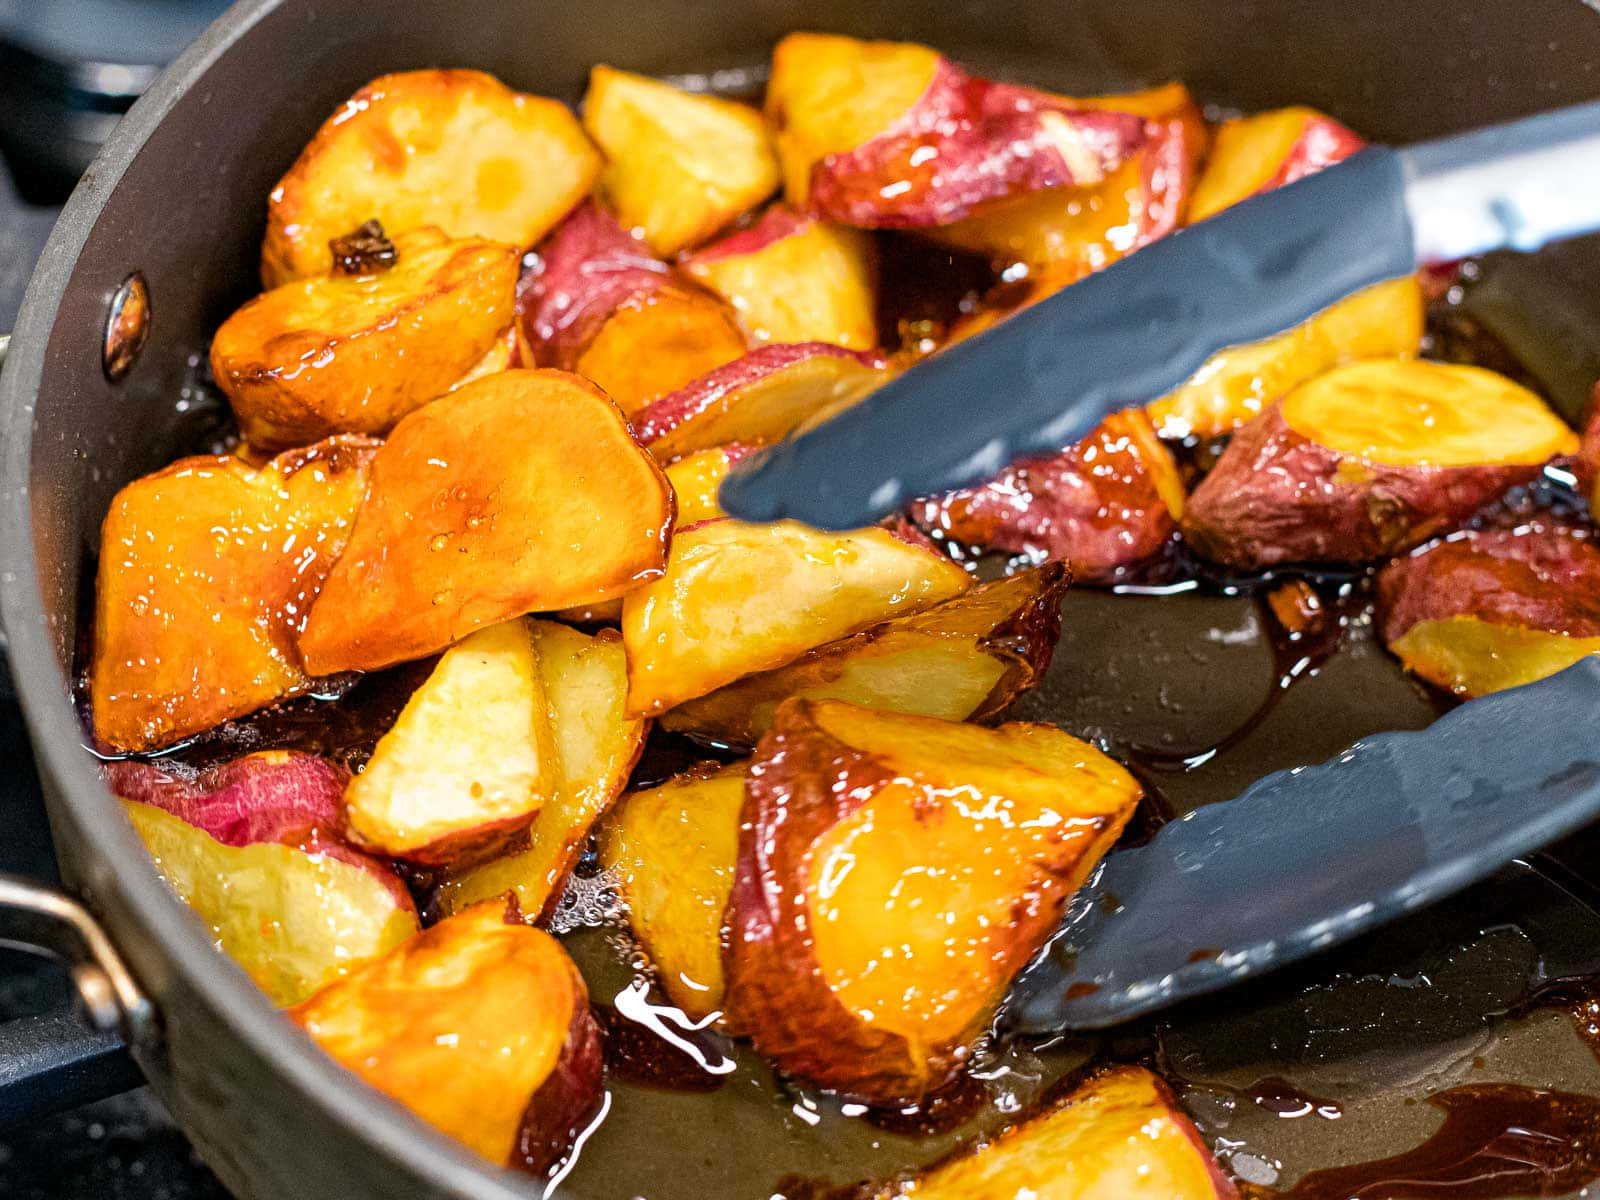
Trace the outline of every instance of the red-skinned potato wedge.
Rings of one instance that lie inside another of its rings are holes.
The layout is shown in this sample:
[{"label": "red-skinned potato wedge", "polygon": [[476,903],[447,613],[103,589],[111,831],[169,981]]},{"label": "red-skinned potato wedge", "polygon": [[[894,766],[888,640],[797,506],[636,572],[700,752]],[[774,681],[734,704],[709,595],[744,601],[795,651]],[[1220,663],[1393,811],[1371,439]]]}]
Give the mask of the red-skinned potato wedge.
[{"label": "red-skinned potato wedge", "polygon": [[296,278],[326,274],[333,260],[328,244],[376,218],[391,236],[421,226],[436,226],[452,237],[478,237],[529,248],[590,190],[602,163],[572,112],[558,102],[513,91],[488,74],[466,70],[422,70],[381,76],[356,93],[319,130],[269,196],[267,231],[262,252],[262,278],[269,289]]},{"label": "red-skinned potato wedge", "polygon": [[437,896],[446,915],[496,895],[513,892],[523,913],[533,920],[549,914],[585,844],[592,826],[621,792],[641,752],[648,723],[625,715],[627,687],[626,663],[620,635],[609,629],[592,637],[551,621],[530,621],[559,761],[552,794],[529,827],[526,848],[443,879]]},{"label": "red-skinned potato wedge", "polygon": [[1575,467],[1575,472],[1578,483],[1588,500],[1592,516],[1600,517],[1600,383],[1597,383],[1585,426]]},{"label": "red-skinned potato wedge", "polygon": [[915,508],[918,520],[960,544],[1070,561],[1074,578],[1084,582],[1113,583],[1134,566],[1158,552],[1172,537],[1184,507],[1184,488],[1177,464],[1142,411],[1114,413],[1077,445],[1059,454],[1020,460],[988,483],[920,502]]},{"label": "red-skinned potato wedge", "polygon": [[673,511],[672,494],[655,460],[637,446],[622,415],[604,394],[579,377],[558,371],[518,369],[487,376],[433,402],[402,420],[372,461],[371,482],[348,546],[329,577],[300,639],[300,649],[312,671],[369,670],[435,653],[475,629],[523,614],[597,603],[635,588],[662,572]]},{"label": "red-skinned potato wedge", "polygon": [[753,344],[823,342],[863,351],[877,346],[875,258],[872,243],[864,233],[800,214],[780,203],[772,207],[751,227],[704,248],[682,264],[685,273],[723,298],[734,310]]},{"label": "red-skinned potato wedge", "polygon": [[782,705],[750,764],[723,963],[728,1017],[781,1070],[847,1096],[878,1103],[914,1103],[952,1081],[1015,976],[1054,930],[1068,900],[1128,821],[1141,795],[1135,779],[1100,752],[1050,726],[1012,723],[994,729],[877,711],[837,701],[791,700]]},{"label": "red-skinned potato wedge", "polygon": [[523,924],[504,898],[479,905],[441,923],[290,1010],[289,1015],[336,1061],[425,1120],[493,1162],[544,1175],[560,1162],[599,1103],[604,1073],[598,1027],[590,1014],[585,983],[561,946],[546,933]]},{"label": "red-skinned potato wedge", "polygon": [[846,700],[866,707],[953,720],[978,720],[997,713],[1038,680],[1048,668],[1061,628],[1060,604],[1072,575],[1063,563],[1055,562],[977,587],[930,610],[888,621],[840,641],[816,648],[784,667],[742,679],[662,714],[663,728],[710,738],[727,745],[753,746],[770,729],[776,707],[790,697]]},{"label": "red-skinned potato wedge", "polygon": [[665,576],[626,596],[621,627],[628,658],[630,714],[652,716],[746,675],[781,666],[817,646],[843,638],[895,616],[920,611],[967,591],[972,582],[966,572],[937,552],[910,544],[877,527],[835,534],[818,531],[795,522],[755,525],[724,518],[676,533]]},{"label": "red-skinned potato wedge", "polygon": [[1134,114],[1079,107],[1047,93],[973,77],[926,47],[801,33],[784,38],[774,51],[766,102],[782,164],[789,203],[851,226],[916,228],[950,224],[987,202],[1015,194],[1071,184],[1088,185],[1102,180],[1145,140],[1144,120]]},{"label": "red-skinned potato wedge", "polygon": [[233,456],[187,457],[124,487],[113,500],[101,532],[90,697],[94,734],[111,750],[138,752],[154,750],[308,689],[312,681],[296,644],[312,603],[348,538],[378,444],[360,437],[341,437],[285,453],[257,468]]},{"label": "red-skinned potato wedge", "polygon": [[192,778],[172,775],[150,762],[127,759],[107,763],[104,769],[108,788],[120,798],[157,807],[199,829],[226,846],[241,846],[259,842],[297,842],[316,830],[337,834],[343,827],[343,794],[351,775],[344,766],[310,753],[277,750],[254,753],[208,768]]},{"label": "red-skinned potato wedge", "polygon": [[1378,576],[1380,629],[1390,648],[1412,672],[1441,688],[1469,698],[1553,675],[1586,655],[1600,653],[1600,552],[1589,529],[1542,518],[1510,528],[1473,529],[1423,547],[1387,566]]},{"label": "red-skinned potato wedge", "polygon": [[829,416],[853,404],[887,380],[889,372],[885,361],[875,356],[819,342],[796,344],[776,344],[760,347],[647,406],[632,419],[635,435],[659,460],[666,461],[700,450],[736,442],[759,444],[777,441],[810,420]]},{"label": "red-skinned potato wedge", "polygon": [[707,764],[676,776],[659,787],[629,794],[607,819],[599,839],[600,858],[627,906],[630,925],[672,1003],[697,1022],[712,1016],[722,1008],[723,986],[721,929],[735,866],[745,780],[743,763],[720,767]]},{"label": "red-skinned potato wedge", "polygon": [[367,765],[345,788],[346,825],[353,842],[376,852],[428,866],[462,865],[492,856],[524,830],[553,794],[560,767],[547,697],[529,624],[519,618],[477,630],[448,649],[377,744]]},{"label": "red-skinned potato wedge", "polygon": [[668,255],[701,243],[735,218],[765,200],[780,185],[778,166],[761,113],[746,105],[713,96],[692,94],[651,78],[600,65],[593,68],[583,106],[583,126],[608,158],[598,188],[625,227],[640,230],[656,254]]},{"label": "red-skinned potato wedge", "polygon": [[277,837],[226,844],[174,814],[166,804],[172,793],[158,790],[154,803],[125,802],[125,810],[163,878],[208,927],[216,948],[234,958],[276,1005],[293,1004],[417,933],[417,915],[404,884],[383,862],[357,853],[316,829],[290,842]]},{"label": "red-skinned potato wedge", "polygon": [[1223,122],[1217,129],[1206,168],[1195,185],[1189,220],[1201,221],[1249,197],[1295,181],[1347,158],[1367,145],[1363,139],[1335,120],[1308,107],[1290,107]]},{"label": "red-skinned potato wedge", "polygon": [[1578,438],[1538,397],[1501,376],[1479,368],[1418,361],[1370,360],[1335,369],[1299,387],[1239,432],[1188,501],[1181,524],[1185,538],[1207,559],[1245,569],[1280,562],[1360,562],[1400,553],[1461,522],[1504,490],[1532,479],[1552,457],[1575,452]]},{"label": "red-skinned potato wedge", "polygon": [[425,228],[394,235],[395,262],[389,268],[351,275],[338,272],[295,280],[252,299],[221,325],[212,342],[210,360],[215,379],[231,403],[244,437],[258,451],[301,446],[336,433],[384,434],[405,414],[445,392],[489,353],[511,321],[521,253],[515,246],[473,238],[450,240],[437,229]]},{"label": "red-skinned potato wedge", "polygon": [[1166,1085],[1143,1067],[1118,1066],[1095,1075],[1071,1093],[971,1151],[935,1167],[907,1185],[882,1194],[912,1200],[996,1200],[1000,1197],[1029,1197],[1038,1200],[1236,1200],[1239,1195]]},{"label": "red-skinned potato wedge", "polygon": [[745,339],[727,305],[653,256],[647,246],[597,205],[588,202],[572,212],[543,247],[534,270],[523,279],[519,301],[522,329],[535,364],[574,371],[596,382],[628,415],[746,352]]}]

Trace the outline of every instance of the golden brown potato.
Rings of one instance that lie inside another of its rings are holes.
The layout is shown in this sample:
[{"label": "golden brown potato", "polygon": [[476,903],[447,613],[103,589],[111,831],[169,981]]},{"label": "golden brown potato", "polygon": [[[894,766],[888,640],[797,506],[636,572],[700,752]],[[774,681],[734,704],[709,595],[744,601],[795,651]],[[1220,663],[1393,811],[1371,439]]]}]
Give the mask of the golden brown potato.
[{"label": "golden brown potato", "polygon": [[600,1097],[603,1069],[598,1028],[590,1013],[584,981],[559,944],[546,934],[518,922],[504,900],[487,902],[443,922],[290,1010],[290,1014],[334,1060],[492,1162],[544,1174],[557,1163],[592,1115]]},{"label": "golden brown potato", "polygon": [[1056,562],[980,586],[924,612],[887,621],[843,640],[815,648],[786,666],[744,678],[668,711],[660,718],[663,728],[712,738],[729,745],[753,746],[770,728],[777,705],[790,697],[845,700],[868,707],[953,720],[980,719],[998,712],[1045,673],[1060,635],[1060,604],[1071,577],[1064,563]]},{"label": "golden brown potato", "polygon": [[733,464],[750,452],[751,448],[740,444],[729,444],[691,453],[666,466],[664,470],[676,498],[677,511],[676,528],[682,528],[725,516],[718,499],[720,486]]},{"label": "golden brown potato", "polygon": [[627,682],[625,658],[619,633],[607,629],[592,637],[553,622],[529,621],[560,762],[552,792],[529,829],[527,848],[443,879],[437,896],[442,909],[447,915],[495,895],[514,892],[523,913],[535,920],[547,914],[559,898],[568,875],[581,854],[593,824],[621,792],[641,752],[648,723],[625,716]]},{"label": "golden brown potato", "polygon": [[1206,168],[1195,188],[1190,221],[1201,221],[1248,197],[1294,181],[1342,160],[1365,146],[1364,140],[1330,117],[1308,107],[1288,107],[1221,123]]},{"label": "golden brown potato", "polygon": [[434,69],[385,75],[358,91],[318,131],[269,197],[267,230],[262,252],[262,279],[269,289],[296,278],[326,274],[333,260],[328,244],[376,218],[391,236],[424,226],[436,226],[452,237],[479,237],[527,249],[547,232],[591,189],[602,162],[571,111],[557,102],[512,91],[490,75],[475,71]]},{"label": "golden brown potato", "polygon": [[779,185],[778,167],[761,114],[749,106],[713,96],[692,94],[650,78],[600,65],[593,68],[583,107],[583,126],[608,158],[598,187],[625,227],[640,229],[655,253],[669,256],[704,241],[736,217],[766,199]]},{"label": "golden brown potato", "polygon": [[845,637],[893,616],[920,611],[968,590],[972,582],[966,572],[935,551],[907,543],[878,527],[836,534],[817,531],[795,522],[752,524],[723,519],[677,533],[665,575],[625,597],[621,631],[628,654],[630,714],[653,715],[747,675],[785,664],[812,648]]},{"label": "golden brown potato", "polygon": [[186,458],[124,487],[114,499],[101,531],[90,696],[94,733],[107,747],[126,752],[152,751],[309,688],[311,680],[296,645],[307,612],[348,538],[378,443],[349,436],[284,453],[258,469],[232,456]]},{"label": "golden brown potato", "polygon": [[708,765],[680,774],[659,787],[629,794],[607,820],[600,838],[600,856],[627,906],[630,924],[671,1001],[694,1021],[703,1020],[721,1011],[723,992],[721,929],[735,865],[745,778],[743,763],[719,768]]},{"label": "golden brown potato", "polygon": [[662,572],[673,509],[671,491],[654,459],[637,446],[618,408],[588,382],[560,371],[510,370],[475,381],[402,419],[373,461],[371,483],[348,548],[329,577],[300,639],[300,649],[313,671],[367,670],[432,654],[477,628],[526,613],[596,603],[634,589]]},{"label": "golden brown potato", "polygon": [[396,263],[388,269],[360,275],[330,274],[296,280],[254,298],[231,316],[217,331],[210,352],[213,374],[232,405],[245,438],[254,448],[271,450],[303,445],[335,433],[385,434],[402,416],[446,391],[500,345],[498,340],[511,323],[520,255],[517,247],[476,238],[449,239],[436,229],[426,228],[395,235]]},{"label": "golden brown potato", "polygon": [[723,961],[728,1018],[781,1070],[869,1103],[914,1103],[952,1081],[1017,974],[1057,926],[1065,905],[1133,813],[1141,788],[1125,770],[1090,746],[1045,725],[1009,724],[993,729],[873,710],[838,701],[791,700],[782,705],[750,765]]}]

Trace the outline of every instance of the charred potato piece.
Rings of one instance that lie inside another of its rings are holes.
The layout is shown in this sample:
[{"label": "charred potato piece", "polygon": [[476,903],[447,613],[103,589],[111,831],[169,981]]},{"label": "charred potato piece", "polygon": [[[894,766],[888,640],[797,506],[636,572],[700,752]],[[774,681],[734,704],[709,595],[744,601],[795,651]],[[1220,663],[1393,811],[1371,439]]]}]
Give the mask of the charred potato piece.
[{"label": "charred potato piece", "polygon": [[1550,676],[1589,654],[1600,653],[1600,552],[1589,529],[1542,520],[1511,527],[1476,529],[1423,547],[1386,567],[1377,578],[1381,630],[1388,645],[1409,670],[1438,687],[1468,698]]},{"label": "charred potato piece", "polygon": [[992,729],[872,710],[837,701],[790,700],[780,707],[750,766],[724,957],[728,1016],[779,1069],[853,1098],[879,1103],[914,1103],[952,1081],[1013,979],[1055,928],[1070,896],[1116,838],[1137,804],[1141,789],[1127,772],[1096,750],[1047,725],[1011,724]]},{"label": "charred potato piece", "polygon": [[514,906],[497,899],[442,922],[290,1010],[289,1015],[337,1062],[490,1161],[545,1175],[558,1164],[597,1108],[604,1076],[598,1028],[590,1013],[584,981],[558,942],[516,919]]},{"label": "charred potato piece", "polygon": [[583,126],[608,158],[599,180],[600,190],[625,227],[639,229],[656,254],[671,255],[702,242],[735,218],[767,198],[780,185],[778,166],[761,113],[749,106],[713,96],[692,94],[650,78],[601,65],[593,68],[583,107]]},{"label": "charred potato piece", "polygon": [[296,644],[309,609],[351,533],[377,444],[365,438],[337,438],[281,455],[258,468],[230,456],[186,458],[126,486],[116,495],[101,530],[90,697],[94,733],[110,749],[127,752],[152,751],[310,688],[311,677]]},{"label": "charred potato piece", "polygon": [[1238,433],[1213,469],[1189,498],[1182,522],[1184,537],[1207,558],[1244,569],[1281,562],[1361,562],[1402,552],[1459,523],[1503,491],[1535,477],[1550,458],[1575,451],[1578,438],[1536,395],[1484,369],[1430,362],[1373,360],[1344,366],[1302,385]]},{"label": "charred potato piece", "polygon": [[300,638],[300,650],[313,671],[369,670],[436,652],[475,629],[526,613],[600,602],[635,588],[662,572],[673,509],[670,489],[653,459],[634,442],[624,417],[605,395],[579,377],[556,371],[509,370],[480,379],[404,418],[372,461],[372,480],[348,547],[329,577]]},{"label": "charred potato piece", "polygon": [[683,264],[684,272],[730,304],[753,344],[823,342],[863,351],[877,345],[875,261],[872,244],[863,233],[800,214],[782,204],[771,207],[756,224],[700,251]]},{"label": "charred potato piece", "polygon": [[376,219],[390,235],[435,225],[454,238],[476,237],[524,248],[531,246],[589,191],[602,162],[571,111],[557,102],[512,91],[490,75],[469,70],[422,70],[381,76],[356,93],[320,129],[270,195],[262,262],[262,280],[269,289],[297,278],[327,274],[334,262],[329,243]]},{"label": "charred potato piece", "polygon": [[619,633],[607,629],[592,637],[550,621],[531,621],[531,628],[559,760],[553,791],[529,827],[527,848],[446,878],[439,889],[440,906],[447,915],[495,895],[514,892],[522,912],[534,920],[548,913],[560,896],[564,884],[586,843],[591,827],[623,789],[643,747],[647,723],[624,715],[627,689],[626,662]]},{"label": "charred potato piece", "polygon": [[1223,122],[1217,130],[1207,165],[1195,187],[1189,220],[1199,222],[1246,198],[1295,181],[1338,162],[1366,146],[1365,141],[1337,121],[1308,107],[1290,107]]},{"label": "charred potato piece", "polygon": [[747,675],[779,666],[815,647],[848,636],[894,616],[920,611],[966,591],[972,584],[967,573],[935,551],[911,545],[876,527],[832,535],[792,522],[752,524],[723,519],[681,531],[674,537],[666,575],[625,597],[622,624],[629,674],[628,711],[635,715],[653,715]]},{"label": "charred potato piece", "polygon": [[435,229],[420,229],[394,237],[397,260],[390,269],[351,276],[337,272],[289,282],[250,301],[221,325],[209,352],[213,374],[232,405],[245,438],[254,448],[271,450],[303,445],[336,433],[384,434],[405,414],[442,394],[489,354],[511,322],[520,255],[515,246],[472,238],[451,240]]},{"label": "charred potato piece", "polygon": [[663,728],[711,738],[728,745],[753,746],[771,727],[776,706],[790,697],[846,700],[866,707],[954,720],[981,719],[1000,711],[1047,671],[1061,628],[1060,604],[1071,577],[1064,564],[1054,563],[977,587],[925,612],[890,620],[841,641],[815,648],[784,667],[747,677],[668,711],[661,719]]},{"label": "charred potato piece", "polygon": [[677,776],[659,787],[629,794],[608,819],[600,837],[600,857],[626,904],[630,925],[672,1003],[697,1022],[721,1012],[723,993],[721,929],[735,866],[745,779],[743,763],[718,768],[707,765]]}]

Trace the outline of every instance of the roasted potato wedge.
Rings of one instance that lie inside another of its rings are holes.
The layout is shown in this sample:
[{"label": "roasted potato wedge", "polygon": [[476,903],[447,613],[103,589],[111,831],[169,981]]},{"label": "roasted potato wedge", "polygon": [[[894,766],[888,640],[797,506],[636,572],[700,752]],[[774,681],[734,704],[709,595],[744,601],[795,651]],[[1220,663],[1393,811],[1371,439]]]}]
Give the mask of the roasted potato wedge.
[{"label": "roasted potato wedge", "polygon": [[164,879],[208,927],[216,947],[236,961],[276,1005],[293,1004],[410,938],[418,929],[417,915],[404,884],[385,864],[311,834],[299,845],[274,839],[227,845],[155,804],[127,801],[124,808]]},{"label": "roasted potato wedge", "polygon": [[790,700],[782,705],[751,761],[724,955],[727,1015],[779,1069],[845,1095],[876,1103],[914,1103],[952,1081],[1015,976],[1055,928],[1067,901],[1129,820],[1141,794],[1135,779],[1100,752],[1048,725],[1010,724],[993,729],[868,709],[838,701]]},{"label": "roasted potato wedge", "polygon": [[1578,485],[1588,499],[1591,516],[1600,519],[1600,382],[1595,388],[1574,469]]},{"label": "roasted potato wedge", "polygon": [[781,204],[772,206],[755,225],[703,249],[683,263],[684,272],[731,305],[752,344],[823,342],[863,351],[877,346],[875,258],[872,244],[863,233],[803,215]]},{"label": "roasted potato wedge", "polygon": [[654,965],[659,980],[672,1002],[695,1022],[720,1013],[723,991],[721,930],[736,860],[745,776],[743,763],[717,768],[709,765],[686,772],[653,789],[630,793],[607,820],[600,836],[600,859],[621,893],[634,934]]},{"label": "roasted potato wedge", "polygon": [[1206,168],[1195,185],[1189,220],[1201,221],[1249,197],[1295,181],[1346,158],[1366,145],[1365,141],[1337,121],[1308,107],[1290,107],[1223,122],[1216,132]]},{"label": "roasted potato wedge", "polygon": [[322,126],[270,195],[261,276],[269,289],[301,277],[325,275],[333,262],[329,244],[375,218],[391,236],[424,226],[437,226],[453,238],[477,237],[525,248],[534,244],[589,191],[601,168],[601,159],[571,111],[555,101],[514,92],[488,74],[466,70],[422,70],[381,76],[356,93]]},{"label": "roasted potato wedge", "polygon": [[1095,1075],[1072,1093],[971,1151],[934,1168],[905,1186],[881,1194],[880,1200],[894,1196],[917,1200],[996,1200],[1000,1197],[1029,1197],[1038,1200],[1237,1200],[1237,1190],[1221,1170],[1199,1134],[1166,1085],[1144,1068],[1122,1065]]},{"label": "roasted potato wedge", "polygon": [[325,578],[348,540],[378,443],[355,437],[333,439],[282,454],[258,469],[232,456],[188,457],[126,486],[115,496],[101,531],[90,691],[93,732],[109,748],[130,753],[155,750],[309,688],[312,679],[297,648],[297,638]]},{"label": "roasted potato wedge", "polygon": [[1390,648],[1412,672],[1441,688],[1469,698],[1552,675],[1588,654],[1600,653],[1600,553],[1590,529],[1544,518],[1508,528],[1476,528],[1423,547],[1387,566],[1378,577],[1380,629]]},{"label": "roasted potato wedge", "polygon": [[511,322],[520,255],[517,247],[476,238],[450,239],[435,229],[425,228],[396,235],[392,242],[398,259],[390,269],[360,275],[330,274],[295,280],[252,299],[222,324],[213,340],[209,357],[214,377],[230,401],[245,439],[259,451],[301,446],[337,433],[385,434],[404,415],[446,391],[494,349]]},{"label": "roasted potato wedge", "polygon": [[444,879],[437,894],[440,907],[447,915],[495,895],[514,892],[521,911],[533,920],[545,915],[559,898],[565,881],[584,848],[592,825],[622,791],[642,749],[648,723],[625,715],[627,684],[626,663],[620,635],[608,629],[592,637],[553,622],[537,620],[530,623],[559,760],[553,792],[530,826],[526,848]]},{"label": "roasted potato wedge", "polygon": [[733,443],[691,453],[667,465],[664,470],[676,498],[678,529],[726,516],[719,504],[719,486],[734,463],[748,454],[754,448],[738,443]]},{"label": "roasted potato wedge", "polygon": [[601,65],[593,68],[583,107],[583,126],[608,158],[598,184],[601,192],[625,227],[641,230],[654,252],[665,256],[702,243],[736,217],[768,198],[780,184],[778,165],[761,113],[749,106],[713,96],[692,94],[650,78]]},{"label": "roasted potato wedge", "polygon": [[1360,562],[1400,553],[1461,522],[1504,490],[1533,478],[1551,457],[1575,452],[1579,439],[1538,397],[1501,376],[1479,368],[1428,362],[1383,359],[1352,363],[1303,384],[1238,432],[1214,468],[1189,498],[1182,520],[1183,535],[1202,555],[1228,565],[1249,568],[1280,562]]},{"label": "roasted potato wedge", "polygon": [[1000,711],[1047,671],[1061,628],[1060,604],[1071,577],[1064,564],[1056,562],[982,585],[926,611],[886,621],[843,640],[815,648],[783,667],[746,677],[668,711],[660,720],[665,729],[711,738],[728,745],[753,746],[770,729],[777,706],[790,697],[845,700],[871,708],[958,720],[981,719]]},{"label": "roasted potato wedge", "polygon": [[1020,460],[988,483],[920,502],[914,510],[919,521],[960,544],[1070,561],[1076,580],[1099,583],[1116,582],[1133,567],[1154,555],[1172,538],[1185,503],[1184,485],[1176,462],[1142,411],[1114,413],[1077,445],[1059,454]]},{"label": "roasted potato wedge", "polygon": [[634,442],[624,417],[605,395],[577,376],[555,371],[518,369],[487,376],[435,401],[402,420],[373,460],[371,485],[347,548],[326,582],[300,639],[300,650],[314,673],[369,669],[426,656],[479,628],[526,613],[593,604],[633,589],[662,572],[673,510],[671,490],[654,460]]},{"label": "roasted potato wedge", "polygon": [[655,715],[741,677],[780,666],[815,647],[848,636],[894,616],[920,611],[964,592],[972,585],[968,573],[936,552],[909,544],[876,527],[831,535],[796,523],[752,524],[723,519],[681,531],[674,537],[666,575],[625,597],[622,624],[629,674],[628,711],[635,715]]},{"label": "roasted potato wedge", "polygon": [[485,903],[442,922],[290,1010],[290,1014],[335,1061],[491,1161],[546,1175],[564,1156],[600,1101],[603,1071],[599,1031],[590,1013],[584,981],[560,945],[545,933],[521,924],[503,899]]}]

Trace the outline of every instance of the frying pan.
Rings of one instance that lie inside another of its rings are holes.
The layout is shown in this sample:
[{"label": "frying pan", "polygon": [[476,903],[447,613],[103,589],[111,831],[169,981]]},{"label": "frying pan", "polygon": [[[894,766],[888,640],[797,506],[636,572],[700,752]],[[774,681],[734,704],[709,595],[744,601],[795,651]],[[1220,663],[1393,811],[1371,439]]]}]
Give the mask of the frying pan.
[{"label": "frying pan", "polygon": [[[0,605],[16,688],[34,741],[63,876],[82,909],[56,896],[13,895],[33,916],[0,919],[0,938],[48,941],[73,962],[101,1023],[120,1026],[138,1063],[215,1172],[238,1196],[386,1200],[396,1196],[497,1198],[539,1194],[532,1182],[488,1167],[336,1068],[271,1007],[163,885],[82,747],[69,682],[91,551],[110,497],[121,484],[169,459],[186,438],[183,396],[194,361],[218,323],[253,290],[265,195],[321,120],[364,81],[386,71],[438,65],[482,67],[521,89],[575,99],[594,61],[657,74],[701,73],[762,63],[775,39],[795,27],[925,41],[988,70],[1068,91],[1104,90],[1181,77],[1208,103],[1239,110],[1309,102],[1374,138],[1402,143],[1592,98],[1600,88],[1600,11],[1584,0],[1146,0],[990,0],[650,0],[586,0],[582,5],[489,0],[466,5],[434,0],[243,0],[156,82],[117,130],[65,209],[27,294],[0,383],[4,442],[0,470]],[[1533,336],[1521,359],[1569,414],[1599,373],[1590,331],[1600,327],[1596,249],[1580,244],[1485,279],[1484,320]],[[1428,706],[1393,681],[1373,686],[1360,663],[1337,672],[1344,698],[1200,786],[1224,796],[1267,768],[1320,758],[1364,731],[1426,721]],[[1118,654],[1095,688],[1067,679],[1043,690],[1028,711],[1082,729],[1123,692],[1148,691],[1174,664],[1130,642],[1124,598],[1078,597],[1069,614],[1069,654]],[[104,364],[108,306],[135,271],[149,288],[149,337],[114,383]],[[1209,677],[1180,725],[1205,706],[1247,706],[1240,681]],[[1160,618],[1175,630],[1211,619],[1180,603]]]}]

